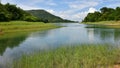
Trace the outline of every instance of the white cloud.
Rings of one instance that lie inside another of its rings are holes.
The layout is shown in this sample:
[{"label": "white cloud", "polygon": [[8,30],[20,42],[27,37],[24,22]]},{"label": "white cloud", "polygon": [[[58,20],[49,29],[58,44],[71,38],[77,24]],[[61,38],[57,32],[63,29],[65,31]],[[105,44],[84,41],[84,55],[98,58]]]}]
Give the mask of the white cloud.
[{"label": "white cloud", "polygon": [[117,3],[116,3],[112,5],[107,5],[107,7],[110,7],[115,8],[117,7],[115,6],[120,7],[120,2],[119,2]]},{"label": "white cloud", "polygon": [[93,12],[98,11],[94,8],[89,8],[88,13],[95,13]]},{"label": "white cloud", "polygon": [[50,9],[45,10],[53,14],[55,13],[55,11]]},{"label": "white cloud", "polygon": [[93,13],[98,10],[96,10],[97,9],[90,7],[92,8],[90,8],[86,11],[78,12],[74,13],[74,9],[72,13],[72,10],[66,11],[59,11],[59,12],[52,10],[46,10],[49,12],[56,15],[61,17],[65,19],[76,20],[77,21],[81,21],[86,17],[88,13]]},{"label": "white cloud", "polygon": [[77,1],[73,2],[68,2],[69,7],[73,9],[83,9],[89,7],[93,7],[98,5],[98,2],[92,1]]},{"label": "white cloud", "polygon": [[26,1],[22,0],[2,0],[2,3],[9,3],[7,2],[12,3],[21,3],[26,4],[24,3],[29,4],[33,4],[43,2],[45,0],[24,0]]},{"label": "white cloud", "polygon": [[47,5],[54,6],[58,5],[54,2],[52,1],[54,0],[47,0],[49,1],[45,1],[46,6]]},{"label": "white cloud", "polygon": [[17,5],[17,7],[19,7],[23,9],[24,10],[28,10],[39,9],[44,9],[39,7],[33,6],[28,6],[24,5],[20,4],[22,5]]},{"label": "white cloud", "polygon": [[72,18],[73,16],[73,20],[76,20],[81,21],[86,17],[88,13],[93,13],[98,10],[96,10],[96,9],[91,7],[91,8],[88,9],[90,10],[80,12],[73,14]]},{"label": "white cloud", "polygon": [[44,0],[24,0],[26,1],[22,0],[2,0],[3,5],[4,4],[8,3],[15,4],[19,7],[25,10],[38,9],[44,9],[46,8],[42,8],[38,5],[36,4],[43,4],[49,6],[56,6],[57,4],[52,1],[54,0],[46,0],[48,1]]},{"label": "white cloud", "polygon": [[55,4],[53,0],[46,0],[48,1],[44,0],[2,0],[2,2],[3,4],[8,3],[16,4],[17,2],[17,5],[22,4],[22,5],[33,6],[37,5],[39,2],[39,4],[43,4],[53,6],[57,5],[56,2]]}]

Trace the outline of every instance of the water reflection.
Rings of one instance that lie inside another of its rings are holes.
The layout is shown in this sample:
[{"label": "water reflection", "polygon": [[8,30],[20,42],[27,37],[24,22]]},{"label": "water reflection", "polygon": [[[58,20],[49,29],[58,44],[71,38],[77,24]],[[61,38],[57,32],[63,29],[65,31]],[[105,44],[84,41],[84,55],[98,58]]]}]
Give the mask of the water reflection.
[{"label": "water reflection", "polygon": [[120,30],[118,29],[110,29],[96,28],[87,28],[87,32],[89,37],[89,41],[95,43],[95,42],[99,43],[103,43],[114,44],[120,44]]},{"label": "water reflection", "polygon": [[21,35],[23,36],[18,36],[10,38],[4,37],[6,38],[0,38],[0,68],[8,68],[7,65],[8,65],[12,62],[8,62],[14,60],[12,58],[13,54],[10,53],[10,50],[12,50],[16,47],[18,47],[18,45],[24,41],[26,37],[25,35]]},{"label": "water reflection", "polygon": [[11,49],[15,47],[19,44],[24,40],[25,40],[25,39],[24,35],[23,37],[19,36],[21,37],[10,38],[4,39],[0,39],[0,55],[4,55],[3,54],[7,47],[11,48]]}]

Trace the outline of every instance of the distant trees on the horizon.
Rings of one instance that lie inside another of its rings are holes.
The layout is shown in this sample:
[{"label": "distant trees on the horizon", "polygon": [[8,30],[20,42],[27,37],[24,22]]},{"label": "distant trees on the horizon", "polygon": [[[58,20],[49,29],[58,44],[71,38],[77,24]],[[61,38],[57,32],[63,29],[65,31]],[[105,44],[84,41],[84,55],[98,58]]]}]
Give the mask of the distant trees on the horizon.
[{"label": "distant trees on the horizon", "polygon": [[113,20],[117,21],[120,20],[120,7],[117,7],[116,9],[104,7],[99,10],[101,11],[97,11],[93,13],[88,13],[88,14],[83,21],[84,22],[91,22],[104,21],[109,21]]}]

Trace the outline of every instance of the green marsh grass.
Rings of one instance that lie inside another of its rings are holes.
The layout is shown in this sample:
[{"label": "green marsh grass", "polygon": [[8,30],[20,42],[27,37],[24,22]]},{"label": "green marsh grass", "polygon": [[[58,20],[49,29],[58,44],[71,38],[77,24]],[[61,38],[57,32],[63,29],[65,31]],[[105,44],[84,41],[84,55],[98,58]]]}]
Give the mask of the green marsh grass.
[{"label": "green marsh grass", "polygon": [[83,22],[81,23],[90,24],[95,24],[108,25],[120,25],[120,21],[101,21],[97,22]]},{"label": "green marsh grass", "polygon": [[42,30],[54,28],[59,27],[54,25],[55,24],[47,23],[37,22],[33,22],[19,21],[12,21],[10,22],[0,22],[0,26],[1,34],[3,33],[14,32],[21,32],[26,31],[24,32],[29,31],[31,31]]},{"label": "green marsh grass", "polygon": [[87,26],[87,28],[120,28],[120,21],[102,21],[98,22],[81,22],[88,25],[92,25],[91,26]]},{"label": "green marsh grass", "polygon": [[119,63],[120,59],[120,49],[116,46],[105,45],[101,45],[93,44],[95,45],[90,44],[88,45],[82,45],[66,47],[61,47],[54,50],[44,52],[40,52],[36,54],[29,56],[24,56],[19,60],[14,62],[16,63],[13,64],[13,68],[113,68],[113,67],[115,63]]}]

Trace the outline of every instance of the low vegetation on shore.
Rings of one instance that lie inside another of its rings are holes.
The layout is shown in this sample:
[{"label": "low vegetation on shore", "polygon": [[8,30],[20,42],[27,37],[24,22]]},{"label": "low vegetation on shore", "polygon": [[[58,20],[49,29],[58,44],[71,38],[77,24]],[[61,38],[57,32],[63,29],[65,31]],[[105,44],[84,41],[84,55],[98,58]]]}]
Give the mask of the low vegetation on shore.
[{"label": "low vegetation on shore", "polygon": [[43,52],[41,52],[37,54],[35,54],[31,56],[23,56],[19,61],[15,61],[14,65],[13,63],[13,68],[113,68],[115,66],[119,66],[120,60],[120,50],[117,46],[103,45],[92,45],[88,44],[90,45],[81,45],[77,46],[63,47],[53,50],[48,52],[49,51]]},{"label": "low vegetation on shore", "polygon": [[87,24],[86,28],[120,28],[120,21],[101,21],[99,22],[83,22],[81,23]]},{"label": "low vegetation on shore", "polygon": [[120,21],[102,21],[98,22],[82,22],[85,24],[89,24],[102,25],[112,25],[115,26],[113,25],[118,26],[116,25],[120,26]]},{"label": "low vegetation on shore", "polygon": [[37,22],[33,22],[19,21],[13,21],[9,22],[1,22],[0,25],[0,34],[11,32],[17,32],[30,31],[43,30],[54,28],[55,28],[59,27],[55,25],[50,23]]}]

